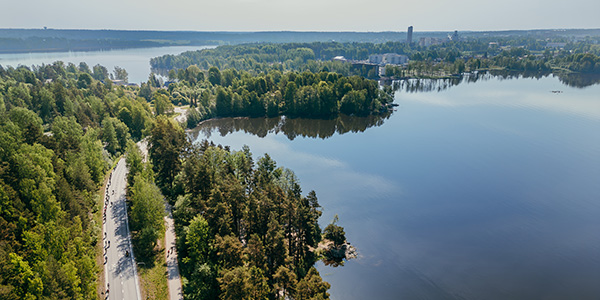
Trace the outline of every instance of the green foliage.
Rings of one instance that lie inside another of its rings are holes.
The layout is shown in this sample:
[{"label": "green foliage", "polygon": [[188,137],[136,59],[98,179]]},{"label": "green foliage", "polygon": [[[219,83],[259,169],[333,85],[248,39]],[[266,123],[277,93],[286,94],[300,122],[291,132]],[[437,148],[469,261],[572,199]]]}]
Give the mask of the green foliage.
[{"label": "green foliage", "polygon": [[125,123],[118,119],[109,117],[104,119],[102,123],[103,129],[102,136],[102,140],[106,143],[106,147],[107,151],[113,155],[124,152],[127,146],[127,143],[130,138],[129,128]]},{"label": "green foliage", "polygon": [[[81,152],[80,156],[84,162],[85,166],[88,168],[91,178],[96,185],[102,182],[105,172],[108,168],[108,162],[103,158],[102,153],[103,148],[101,142],[98,137],[99,130],[91,129],[83,136],[81,143]],[[81,167],[83,166],[79,165]]]},{"label": "green foliage", "polygon": [[114,78],[117,80],[123,80],[126,84],[128,81],[128,74],[126,70],[118,66],[115,66],[114,69]]},{"label": "green foliage", "polygon": [[78,79],[78,84],[77,82],[78,87],[82,89],[89,88],[93,81],[93,80],[92,76],[88,73],[80,73]]},{"label": "green foliage", "polygon": [[[198,299],[228,298],[255,299],[276,298],[280,296],[293,297],[296,293],[296,286],[315,262],[316,256],[308,249],[316,247],[321,235],[318,219],[321,214],[316,194],[311,191],[305,198],[301,194],[301,189],[293,172],[280,167],[267,155],[259,159],[255,166],[250,150],[246,146],[240,151],[231,151],[202,142],[188,151],[181,172],[185,195],[179,197],[173,213],[180,237],[185,237],[178,242],[182,274],[188,281],[185,288],[187,297]],[[203,297],[193,289],[201,289],[208,292]]]},{"label": "green foliage", "polygon": [[284,266],[280,266],[277,270],[273,277],[275,284],[274,286],[279,295],[281,293],[281,298],[285,299],[291,295],[295,294],[295,289],[297,284],[296,275],[289,269]]},{"label": "green foliage", "polygon": [[34,112],[26,108],[20,107],[14,107],[9,113],[9,119],[19,127],[21,131],[25,142],[31,144],[39,142],[43,132],[42,119]]},{"label": "green foliage", "polygon": [[347,241],[346,240],[345,233],[343,227],[337,225],[338,220],[338,216],[336,214],[333,220],[329,225],[325,227],[324,232],[324,238],[325,238],[332,241],[333,242],[335,247],[338,247]]},{"label": "green foliage", "polygon": [[133,142],[129,141],[127,148],[126,165],[127,163],[128,172],[127,177],[128,187],[134,186],[136,176],[142,174],[144,167],[143,159],[141,151],[137,145]]},{"label": "green foliage", "polygon": [[[105,68],[98,65],[91,70],[85,63],[78,66],[58,62],[33,68],[21,67],[0,70],[0,181],[0,299],[95,299],[98,268],[95,263],[95,247],[100,226],[91,218],[95,214],[99,187],[105,176],[110,160],[109,152],[116,154],[124,151],[131,136],[138,139],[147,134],[152,124],[150,108],[146,101],[137,101],[130,90],[113,91]],[[137,231],[141,244],[152,246],[161,230],[149,226]],[[153,225],[162,224],[162,197],[160,207],[154,204],[151,216],[160,218],[160,224],[155,219]],[[137,220],[148,221],[140,217],[143,205],[139,204],[134,209]],[[152,172],[145,168],[141,173],[146,178],[153,178]],[[144,191],[158,191],[156,187]]]},{"label": "green foliage", "polygon": [[158,116],[155,124],[152,130],[152,134],[149,140],[149,155],[153,165],[154,170],[157,174],[157,183],[165,195],[174,199],[177,197],[172,193],[172,188],[175,177],[180,171],[182,164],[180,155],[184,152],[184,147],[187,143],[183,129],[173,122],[163,116]]},{"label": "green foliage", "polygon": [[64,117],[60,116],[55,118],[51,126],[53,139],[55,140],[56,145],[56,149],[61,155],[61,157],[65,157],[66,153],[70,151],[78,151],[81,141],[83,134],[83,130],[81,126],[74,117]]},{"label": "green foliage", "polygon": [[[257,117],[285,115],[292,117],[331,118],[336,116],[341,112],[348,114],[361,115],[378,114],[384,112],[383,106],[393,101],[390,95],[380,92],[377,82],[357,76],[348,77],[342,76],[336,73],[324,72],[315,73],[309,72],[296,73],[292,72],[284,74],[277,70],[254,76],[246,72],[227,69],[222,72],[222,84],[209,84],[205,82],[198,82],[196,86],[190,87],[186,84],[171,84],[169,88],[173,101],[185,103],[190,102],[192,106],[197,107],[197,113],[191,110],[190,114],[192,118],[188,126],[196,125],[198,121],[212,117],[230,117],[242,116]],[[352,92],[361,93],[362,97],[343,97]],[[354,101],[363,101],[355,104]],[[345,101],[346,105],[341,109]]]},{"label": "green foliage", "polygon": [[186,230],[185,240],[186,248],[190,258],[189,264],[193,267],[199,264],[203,264],[209,262],[210,246],[212,240],[210,234],[210,229],[206,220],[201,215],[197,215],[190,223]]},{"label": "green foliage", "polygon": [[155,93],[153,99],[154,107],[156,116],[157,115],[164,115],[169,113],[173,111],[173,106],[166,95],[159,93]]},{"label": "green foliage", "polygon": [[251,291],[252,287],[250,283],[250,275],[249,270],[245,267],[238,267],[230,270],[226,270],[223,274],[219,279],[220,287],[222,291],[220,299],[227,300],[238,300],[236,299],[248,300],[253,299],[249,296],[251,296]]},{"label": "green foliage", "polygon": [[12,294],[20,299],[33,300],[41,296],[43,291],[43,284],[41,279],[37,273],[36,275],[27,262],[23,260],[20,256],[14,253],[10,253],[8,258],[9,258],[6,268],[6,278],[8,278],[8,282],[13,288]]},{"label": "green foliage", "polygon": [[306,276],[299,281],[297,286],[296,291],[295,299],[299,300],[320,299],[328,299],[330,295],[326,292],[330,287],[329,283],[323,281],[318,272],[314,267],[311,267],[308,272]]},{"label": "green foliage", "polygon": [[191,129],[197,126],[200,121],[202,120],[202,116],[199,111],[195,108],[194,107],[190,107],[187,111],[186,127]]},{"label": "green foliage", "polygon": [[130,215],[131,223],[131,227],[134,232],[134,243],[136,250],[140,259],[146,261],[152,258],[154,249],[157,240],[160,235],[164,234],[164,206],[163,197],[158,187],[152,182],[139,175],[135,177],[133,185],[130,192],[131,210]]},{"label": "green foliage", "polygon": [[211,84],[216,85],[220,85],[221,83],[221,74],[218,68],[214,67],[211,67],[208,71],[208,80]]}]

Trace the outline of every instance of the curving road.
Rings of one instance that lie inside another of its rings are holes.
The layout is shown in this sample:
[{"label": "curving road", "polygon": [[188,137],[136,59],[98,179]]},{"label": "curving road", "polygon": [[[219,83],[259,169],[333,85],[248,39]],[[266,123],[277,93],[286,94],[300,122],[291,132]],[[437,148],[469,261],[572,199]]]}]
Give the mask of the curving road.
[{"label": "curving road", "polygon": [[[130,235],[127,218],[127,211],[125,199],[125,195],[127,168],[125,159],[120,159],[110,176],[110,179],[105,192],[105,216],[106,220],[103,227],[105,235],[104,243],[105,251],[105,262],[104,266],[106,287],[108,291],[105,295],[105,299],[126,300],[140,300],[141,296],[139,288],[138,278],[132,248]],[[126,251],[130,253],[126,257]]]}]

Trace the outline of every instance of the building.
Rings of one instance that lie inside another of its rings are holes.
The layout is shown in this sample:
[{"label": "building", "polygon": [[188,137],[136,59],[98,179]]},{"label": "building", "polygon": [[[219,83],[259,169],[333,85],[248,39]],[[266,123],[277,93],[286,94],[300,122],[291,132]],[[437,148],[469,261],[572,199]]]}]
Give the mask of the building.
[{"label": "building", "polygon": [[383,61],[383,54],[371,54],[373,55],[369,55],[369,63],[374,64],[381,64]]},{"label": "building", "polygon": [[336,61],[345,62],[348,60],[343,56],[336,56],[331,60]]},{"label": "building", "polygon": [[127,83],[123,80],[111,80],[113,85],[121,86],[125,86]]},{"label": "building", "polygon": [[383,62],[386,64],[396,65],[400,65],[408,63],[408,56],[394,53],[388,53],[383,55]]},{"label": "building", "polygon": [[378,73],[378,69],[379,65],[378,64],[374,64],[364,61],[350,61],[351,65],[352,63],[352,68],[356,70],[359,70],[360,74],[365,77],[374,78]]},{"label": "building", "polygon": [[382,65],[390,64],[393,65],[402,65],[408,63],[408,56],[394,53],[388,53],[384,54],[374,54],[369,56],[369,63],[373,64]]},{"label": "building", "polygon": [[410,44],[412,43],[413,31],[413,26],[409,26],[408,28],[407,37],[407,43]]},{"label": "building", "polygon": [[444,43],[444,40],[438,38],[428,37],[424,37],[419,39],[419,46],[428,47],[432,45],[436,45]]}]

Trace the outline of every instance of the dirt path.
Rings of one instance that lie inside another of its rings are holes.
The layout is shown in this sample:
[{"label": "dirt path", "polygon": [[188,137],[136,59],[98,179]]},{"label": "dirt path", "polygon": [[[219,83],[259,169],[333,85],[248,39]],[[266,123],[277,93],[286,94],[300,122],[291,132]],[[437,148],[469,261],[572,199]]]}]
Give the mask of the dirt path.
[{"label": "dirt path", "polygon": [[[166,227],[165,236],[165,251],[167,266],[167,271],[169,295],[169,300],[183,300],[182,285],[178,265],[176,246],[176,237],[174,228],[174,224],[171,211],[172,211],[172,206],[165,201],[165,209],[166,215],[164,218]],[[146,138],[137,144],[141,151],[145,162],[148,158],[148,142]]]},{"label": "dirt path", "polygon": [[190,108],[187,106],[175,106],[174,108],[174,112],[180,114],[175,117],[174,116],[174,120],[181,123],[185,123],[187,121],[187,117],[186,113],[188,108]]},{"label": "dirt path", "polygon": [[166,215],[164,219],[166,224],[165,243],[167,268],[168,284],[170,300],[179,300],[183,299],[182,287],[178,265],[176,246],[176,239],[174,226],[171,209],[171,204],[165,203],[165,207]]}]

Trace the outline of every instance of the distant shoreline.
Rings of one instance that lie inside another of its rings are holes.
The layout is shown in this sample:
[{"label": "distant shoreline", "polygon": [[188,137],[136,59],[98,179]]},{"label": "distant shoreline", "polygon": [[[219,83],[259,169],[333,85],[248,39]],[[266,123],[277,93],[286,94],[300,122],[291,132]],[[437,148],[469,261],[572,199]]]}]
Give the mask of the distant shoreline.
[{"label": "distant shoreline", "polygon": [[91,47],[64,48],[49,48],[27,49],[5,50],[0,50],[0,54],[12,54],[35,53],[48,53],[71,52],[85,52],[102,51],[121,50],[130,49],[149,48],[153,48],[175,46],[173,45],[159,45],[155,46],[141,46],[135,47],[137,46],[123,47],[101,47],[97,48]]}]

